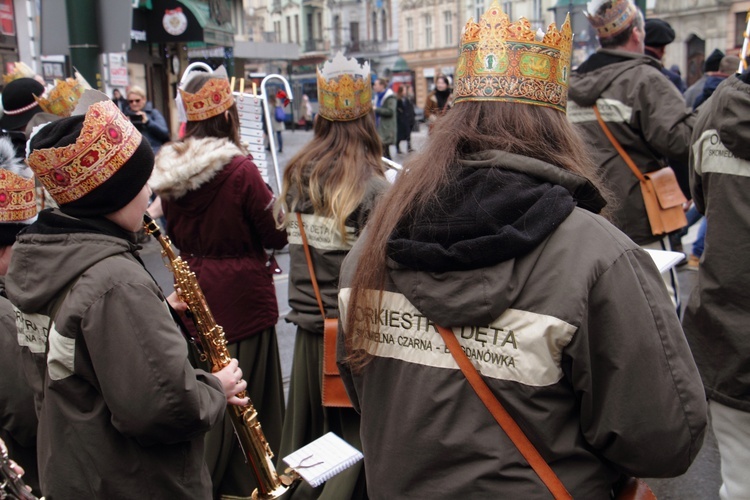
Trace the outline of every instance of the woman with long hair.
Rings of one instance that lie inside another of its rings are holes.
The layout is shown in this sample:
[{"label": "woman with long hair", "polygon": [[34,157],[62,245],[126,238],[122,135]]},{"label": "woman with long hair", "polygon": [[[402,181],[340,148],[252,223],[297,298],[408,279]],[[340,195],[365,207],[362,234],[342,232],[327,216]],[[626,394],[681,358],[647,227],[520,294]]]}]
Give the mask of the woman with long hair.
[{"label": "woman with long hair", "polygon": [[[322,376],[324,320],[314,291],[297,217],[299,213],[308,242],[311,259],[326,318],[336,318],[339,314],[337,297],[340,267],[349,250],[357,240],[382,192],[387,188],[381,156],[382,148],[374,125],[368,64],[361,68],[355,59],[347,60],[340,54],[324,65],[319,75],[319,110],[314,123],[314,139],[287,164],[283,179],[283,190],[276,210],[283,210],[290,244],[289,301],[291,311],[286,320],[297,324],[297,329],[286,419],[282,435],[281,458],[330,431],[334,432],[354,446],[359,448],[359,417],[353,409],[322,406]],[[354,499],[367,497],[364,471],[361,462],[315,489],[303,482],[289,497],[302,498]],[[336,86],[342,79],[352,84]]]},{"label": "woman with long hair", "polygon": [[[160,197],[170,237],[197,278],[217,323],[223,327],[231,355],[239,360],[240,367],[248,383],[248,393],[258,413],[263,431],[272,450],[278,452],[284,409],[283,387],[275,326],[278,320],[278,308],[270,258],[265,249],[282,249],[287,243],[285,231],[277,229],[272,207],[275,198],[240,142],[238,111],[226,77],[197,72],[180,90],[187,117],[186,133],[182,141],[165,144],[158,155],[150,184]],[[212,477],[215,495],[249,496],[257,486],[236,439],[230,422],[226,417],[223,425],[216,426],[207,436],[206,458]]]},{"label": "woman with long hair", "polygon": [[[453,358],[462,352],[490,389],[490,398],[499,400],[573,498],[607,498],[625,475],[674,476],[685,472],[700,447],[704,434],[706,405],[700,380],[661,276],[650,257],[599,214],[606,200],[584,144],[565,117],[571,38],[569,21],[559,31],[552,25],[542,40],[524,20],[511,24],[495,1],[478,24],[470,22],[465,31],[457,71],[455,106],[436,124],[426,146],[404,165],[404,172],[376,208],[366,232],[351,251],[341,270],[339,367],[353,405],[361,414],[361,436],[370,498],[496,498],[549,498],[550,492],[488,411]],[[524,65],[502,64],[495,54],[550,70],[522,72]]]}]

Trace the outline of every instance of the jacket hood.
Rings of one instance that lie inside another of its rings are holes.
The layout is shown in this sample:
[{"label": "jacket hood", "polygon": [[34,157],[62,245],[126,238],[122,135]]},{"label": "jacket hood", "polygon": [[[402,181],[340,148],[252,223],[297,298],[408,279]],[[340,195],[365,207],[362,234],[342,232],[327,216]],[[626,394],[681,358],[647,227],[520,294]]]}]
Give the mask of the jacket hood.
[{"label": "jacket hood", "polygon": [[[219,174],[225,165],[229,164],[234,157],[245,155],[230,139],[206,137],[208,138],[188,138],[183,141],[165,144],[156,156],[154,170],[149,181],[150,187],[160,196],[168,200],[176,200],[210,182]],[[213,199],[216,190],[205,194]]]},{"label": "jacket hood", "polygon": [[41,212],[37,221],[19,235],[15,244],[6,280],[7,293],[13,304],[26,313],[48,314],[53,306],[52,302],[63,289],[68,286],[86,270],[101,260],[120,254],[134,253],[137,249],[134,233],[126,232],[104,218],[90,219],[77,219],[54,209]]},{"label": "jacket hood", "polygon": [[713,118],[718,124],[717,130],[722,143],[737,157],[750,162],[750,131],[747,126],[750,109],[750,74],[746,73],[742,77],[732,76],[728,77],[720,84],[711,100],[703,107],[710,106],[709,109],[701,110],[701,114],[705,112],[711,112]]},{"label": "jacket hood", "polygon": [[661,70],[661,63],[646,55],[617,50],[600,49],[579,66],[577,70],[571,74],[568,94],[570,99],[580,106],[585,107],[593,106],[604,90],[608,88],[615,79],[625,72],[642,65],[649,65]]},{"label": "jacket hood", "polygon": [[[488,324],[510,305],[533,269],[534,259],[525,257],[536,252],[577,206],[598,213],[606,202],[587,179],[544,162],[500,151],[486,151],[471,155],[461,162],[461,171],[451,188],[438,196],[434,206],[428,207],[422,213],[406,218],[397,226],[389,240],[387,252],[391,277],[399,290],[422,312],[435,321],[449,321],[453,324]],[[477,287],[484,288],[483,301],[476,301],[476,292],[466,292]]]}]

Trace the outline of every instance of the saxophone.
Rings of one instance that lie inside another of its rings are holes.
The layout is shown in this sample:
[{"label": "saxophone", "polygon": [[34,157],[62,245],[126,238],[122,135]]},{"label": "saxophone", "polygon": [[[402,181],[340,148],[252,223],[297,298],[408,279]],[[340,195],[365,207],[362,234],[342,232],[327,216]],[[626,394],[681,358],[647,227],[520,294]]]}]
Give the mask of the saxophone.
[{"label": "saxophone", "polygon": [[[162,235],[158,226],[148,215],[144,215],[144,226],[146,233],[155,237],[162,247],[162,254],[166,261],[166,265],[175,277],[175,288],[179,288],[179,296],[186,303],[199,335],[202,348],[201,360],[209,363],[213,373],[230,364],[231,358],[227,349],[223,328],[216,323],[194,273],[189,268],[186,262],[177,256],[168,237]],[[251,401],[245,406],[228,405],[227,409],[237,437],[244,454],[250,465],[259,485],[250,498],[254,500],[275,499],[284,493],[297,477],[278,474],[272,462],[273,454],[261,428],[258,418],[258,414]],[[248,397],[245,390],[236,395],[241,398]]]}]

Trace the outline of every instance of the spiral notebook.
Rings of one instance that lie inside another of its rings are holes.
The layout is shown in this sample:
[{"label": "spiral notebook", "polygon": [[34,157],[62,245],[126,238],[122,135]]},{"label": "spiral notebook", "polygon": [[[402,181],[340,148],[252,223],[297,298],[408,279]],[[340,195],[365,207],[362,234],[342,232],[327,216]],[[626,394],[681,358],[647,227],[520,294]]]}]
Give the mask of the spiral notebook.
[{"label": "spiral notebook", "polygon": [[313,487],[317,487],[329,479],[353,465],[360,460],[364,458],[362,453],[353,447],[334,433],[330,432],[283,458],[283,461],[293,469]]}]

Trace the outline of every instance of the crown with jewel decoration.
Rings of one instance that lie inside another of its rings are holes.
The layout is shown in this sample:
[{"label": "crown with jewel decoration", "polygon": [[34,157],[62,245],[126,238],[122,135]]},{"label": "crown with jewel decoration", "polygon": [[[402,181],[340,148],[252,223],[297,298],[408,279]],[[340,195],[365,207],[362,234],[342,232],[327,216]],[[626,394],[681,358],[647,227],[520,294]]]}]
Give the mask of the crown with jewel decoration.
[{"label": "crown with jewel decoration", "polygon": [[348,59],[339,51],[332,60],[327,61],[317,70],[319,111],[320,116],[331,121],[351,121],[370,113],[372,109],[372,88],[370,78],[370,65],[368,61],[361,65],[354,58]]},{"label": "crown with jewel decoration", "polygon": [[[631,25],[638,14],[638,8],[631,0],[603,0],[593,0],[587,4],[585,14],[593,28],[595,28],[600,39],[612,37],[617,35],[622,32]],[[604,10],[601,14],[596,14],[605,3],[610,3],[610,6]]]},{"label": "crown with jewel decoration", "polygon": [[192,94],[182,89],[179,89],[180,95],[185,108],[187,121],[202,121],[218,115],[229,109],[234,103],[234,99],[230,83],[227,78],[210,78],[196,93]]},{"label": "crown with jewel decoration", "polygon": [[55,80],[55,86],[43,96],[36,99],[43,111],[62,117],[67,117],[71,115],[81,97],[86,89],[85,85],[77,79],[73,78],[68,78],[64,80]]},{"label": "crown with jewel decoration", "polygon": [[111,100],[94,103],[87,110],[81,131],[75,143],[68,146],[34,150],[28,157],[28,164],[44,186],[60,205],[80,199],[112,177],[134,154],[141,143],[142,137],[140,133]]},{"label": "crown with jewel decoration", "polygon": [[523,103],[550,107],[565,112],[567,103],[567,92],[571,61],[572,35],[569,14],[559,31],[554,23],[550,25],[546,34],[533,30],[529,21],[524,18],[512,23],[495,0],[477,23],[471,19],[467,22],[461,41],[460,54],[455,73],[454,102],[487,100]]}]

